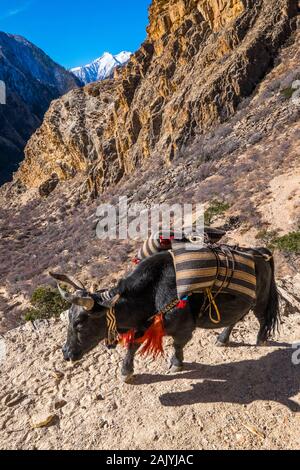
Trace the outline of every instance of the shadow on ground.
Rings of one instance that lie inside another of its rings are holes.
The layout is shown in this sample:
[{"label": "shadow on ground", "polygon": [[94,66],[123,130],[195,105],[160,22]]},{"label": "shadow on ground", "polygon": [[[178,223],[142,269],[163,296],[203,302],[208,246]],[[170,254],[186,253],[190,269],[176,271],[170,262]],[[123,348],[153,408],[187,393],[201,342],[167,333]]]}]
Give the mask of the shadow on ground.
[{"label": "shadow on ground", "polygon": [[300,365],[294,365],[292,361],[293,349],[289,348],[274,351],[258,359],[213,365],[194,363],[186,363],[184,372],[174,375],[163,375],[159,374],[153,375],[143,374],[136,377],[135,384],[152,384],[160,382],[187,380],[194,380],[190,390],[166,393],[160,396],[160,401],[163,406],[181,406],[202,403],[214,403],[221,402],[245,404],[249,404],[257,400],[274,401],[286,406],[292,411],[300,412],[300,404],[292,399],[300,390]]}]

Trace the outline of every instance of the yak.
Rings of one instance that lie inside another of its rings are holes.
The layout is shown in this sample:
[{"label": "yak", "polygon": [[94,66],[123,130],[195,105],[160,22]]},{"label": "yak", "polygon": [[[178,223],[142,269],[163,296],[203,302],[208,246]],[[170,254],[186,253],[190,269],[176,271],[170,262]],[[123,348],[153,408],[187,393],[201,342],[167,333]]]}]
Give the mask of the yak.
[{"label": "yak", "polygon": [[[257,337],[257,345],[264,344],[277,327],[279,318],[279,302],[274,273],[274,261],[271,253],[267,248],[253,249],[243,248],[244,252],[254,254],[257,283],[256,288],[256,301],[254,305],[240,296],[224,293],[218,294],[217,303],[222,318],[218,326],[211,322],[208,312],[201,313],[205,297],[205,293],[196,293],[190,296],[183,311],[175,307],[164,316],[165,335],[173,337],[174,352],[169,368],[173,374],[182,370],[184,358],[183,350],[192,337],[195,328],[211,329],[226,328],[218,337],[217,346],[228,346],[231,332],[235,326],[251,309],[258,320],[260,326]],[[118,282],[117,286],[109,291],[108,300],[117,296],[118,300],[114,307],[118,333],[125,333],[132,329],[136,330],[136,338],[141,337],[151,324],[153,315],[177,298],[176,275],[172,255],[168,252],[161,252],[146,259],[137,266],[132,273]],[[88,352],[96,347],[107,335],[107,321],[106,317],[112,301],[104,301],[101,292],[89,293],[81,283],[66,275],[49,273],[57,281],[61,296],[72,304],[69,310],[69,324],[66,342],[62,349],[65,360],[78,361]],[[125,382],[129,382],[134,372],[134,357],[141,344],[133,342],[129,347],[122,365],[121,376]],[[75,287],[75,293],[71,294],[63,290],[60,285],[61,281]]]}]

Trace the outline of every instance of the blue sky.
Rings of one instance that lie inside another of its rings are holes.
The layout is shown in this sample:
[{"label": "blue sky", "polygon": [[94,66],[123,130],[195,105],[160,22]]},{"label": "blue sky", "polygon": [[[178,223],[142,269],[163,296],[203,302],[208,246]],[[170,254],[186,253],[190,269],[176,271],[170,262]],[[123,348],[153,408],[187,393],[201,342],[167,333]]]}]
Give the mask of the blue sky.
[{"label": "blue sky", "polygon": [[148,23],[148,14],[147,10],[152,0],[110,0],[85,0],[81,2],[74,0],[0,0],[0,31],[22,35],[42,49],[53,59],[67,68],[83,65],[100,56],[103,52],[108,51],[115,54],[122,50],[135,51],[146,37],[146,27]]}]

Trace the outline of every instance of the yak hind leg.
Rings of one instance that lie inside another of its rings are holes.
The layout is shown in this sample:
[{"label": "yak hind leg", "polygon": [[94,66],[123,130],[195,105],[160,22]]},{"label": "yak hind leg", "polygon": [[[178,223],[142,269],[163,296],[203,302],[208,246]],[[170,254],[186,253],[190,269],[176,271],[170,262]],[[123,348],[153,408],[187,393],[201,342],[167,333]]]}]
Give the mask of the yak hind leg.
[{"label": "yak hind leg", "polygon": [[224,347],[228,346],[230,338],[231,333],[235,325],[236,324],[234,324],[230,326],[225,328],[222,332],[222,333],[218,335],[216,342],[216,346],[219,347]]},{"label": "yak hind leg", "polygon": [[260,328],[257,336],[256,345],[259,346],[266,346],[268,340],[270,335],[270,332],[268,328],[268,323],[265,317],[264,313],[266,309],[266,307],[264,304],[263,306],[259,305],[260,306],[255,307],[253,311],[259,323]]},{"label": "yak hind leg", "polygon": [[255,313],[260,325],[259,331],[257,336],[256,345],[259,346],[266,346],[269,335],[267,331],[266,330],[265,319],[256,312]]}]

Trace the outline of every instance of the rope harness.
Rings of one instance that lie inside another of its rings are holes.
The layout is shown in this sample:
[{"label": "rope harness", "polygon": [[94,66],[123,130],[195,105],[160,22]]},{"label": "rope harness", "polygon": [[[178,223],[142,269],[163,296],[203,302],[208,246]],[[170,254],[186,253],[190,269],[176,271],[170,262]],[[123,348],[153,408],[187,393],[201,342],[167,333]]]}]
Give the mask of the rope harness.
[{"label": "rope harness", "polygon": [[161,310],[148,319],[151,320],[157,316],[157,315],[162,314],[163,316],[169,312],[170,311],[174,309],[179,303],[178,299],[177,298],[173,300],[168,304]]},{"label": "rope harness", "polygon": [[117,323],[116,318],[115,307],[120,298],[120,295],[117,295],[114,299],[112,304],[110,308],[106,310],[107,335],[107,338],[106,343],[107,347],[113,347],[119,340],[119,334],[117,328]]},{"label": "rope harness", "polygon": [[[207,310],[208,308],[209,312],[209,317],[212,323],[217,324],[219,324],[221,321],[221,316],[217,305],[215,301],[215,297],[212,294],[211,290],[207,288],[206,290],[206,294],[209,301],[209,303],[206,309]],[[212,306],[213,306],[217,315],[217,319],[214,319],[212,315]]]},{"label": "rope harness", "polygon": [[[217,324],[221,323],[221,315],[217,305],[216,300],[217,296],[221,293],[223,289],[226,285],[229,286],[234,272],[235,262],[232,252],[224,246],[222,248],[222,252],[225,256],[226,262],[226,270],[224,279],[222,284],[214,295],[212,293],[212,288],[206,288],[205,290],[206,298],[204,299],[204,303],[200,311],[200,316],[202,312],[205,313],[208,309],[209,313],[209,317],[212,323]],[[219,273],[220,267],[220,259],[218,253],[214,248],[214,245],[208,245],[216,257],[217,265],[217,274],[216,279]],[[212,311],[212,307],[214,307],[216,315],[217,315],[217,319],[213,318]],[[231,259],[231,269],[229,263],[229,256]],[[231,271],[231,275],[229,278],[229,268]],[[208,300],[208,304],[206,308],[205,307],[207,299]]]}]

